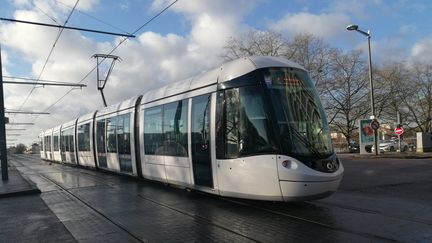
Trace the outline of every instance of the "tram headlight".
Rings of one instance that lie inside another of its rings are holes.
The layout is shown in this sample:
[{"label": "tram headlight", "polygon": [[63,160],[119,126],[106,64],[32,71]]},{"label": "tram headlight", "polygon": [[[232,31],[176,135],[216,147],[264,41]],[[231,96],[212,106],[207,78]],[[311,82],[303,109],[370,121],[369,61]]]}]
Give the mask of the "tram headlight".
[{"label": "tram headlight", "polygon": [[282,163],[282,166],[288,169],[297,169],[298,165],[295,161],[288,160],[284,160]]}]

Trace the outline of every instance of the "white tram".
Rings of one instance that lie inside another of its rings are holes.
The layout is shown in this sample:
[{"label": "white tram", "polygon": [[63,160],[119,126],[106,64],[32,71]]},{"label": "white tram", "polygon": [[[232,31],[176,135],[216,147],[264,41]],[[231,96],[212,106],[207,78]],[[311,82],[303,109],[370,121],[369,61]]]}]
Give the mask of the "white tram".
[{"label": "white tram", "polygon": [[[229,197],[279,201],[298,201],[325,197],[337,190],[343,175],[343,168],[333,150],[327,120],[315,88],[306,71],[300,66],[283,58],[271,57],[248,57],[229,62],[204,74],[151,91],[123,102],[80,117],[73,121],[41,133],[41,155],[43,159],[73,164],[121,173]],[[56,140],[63,145],[57,146]]]}]

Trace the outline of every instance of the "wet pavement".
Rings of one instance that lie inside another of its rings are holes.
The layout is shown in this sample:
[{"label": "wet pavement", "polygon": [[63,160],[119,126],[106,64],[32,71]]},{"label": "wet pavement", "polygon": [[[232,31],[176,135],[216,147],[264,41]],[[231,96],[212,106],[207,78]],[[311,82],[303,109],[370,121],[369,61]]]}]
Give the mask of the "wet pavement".
[{"label": "wet pavement", "polygon": [[[357,158],[349,156],[341,156],[346,172],[340,190],[330,197],[322,200],[294,203],[265,202],[224,198],[198,192],[184,190],[148,181],[97,171],[68,166],[42,161],[35,155],[13,155],[10,162],[26,178],[33,182],[42,193],[0,198],[0,221],[7,222],[6,226],[0,224],[0,241],[47,242],[51,241],[80,242],[215,242],[376,242],[432,242],[432,159]],[[14,232],[13,226],[21,223],[30,229],[42,229],[37,237],[25,236],[26,231]]]}]

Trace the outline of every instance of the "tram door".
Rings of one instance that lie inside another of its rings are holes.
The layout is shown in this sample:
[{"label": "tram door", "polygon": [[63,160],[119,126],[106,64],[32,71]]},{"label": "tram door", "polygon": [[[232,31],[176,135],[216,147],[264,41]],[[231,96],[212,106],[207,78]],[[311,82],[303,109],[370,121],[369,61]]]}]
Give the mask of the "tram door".
[{"label": "tram door", "polygon": [[106,125],[106,120],[104,119],[97,121],[97,134],[96,132],[97,139],[96,137],[97,148],[98,166],[103,168],[107,168],[106,149],[105,145],[106,137],[105,129]]},{"label": "tram door", "polygon": [[210,105],[211,95],[208,94],[192,98],[192,112],[191,127],[192,161],[194,180],[195,185],[210,187],[213,187],[213,182],[211,161],[210,148]]}]

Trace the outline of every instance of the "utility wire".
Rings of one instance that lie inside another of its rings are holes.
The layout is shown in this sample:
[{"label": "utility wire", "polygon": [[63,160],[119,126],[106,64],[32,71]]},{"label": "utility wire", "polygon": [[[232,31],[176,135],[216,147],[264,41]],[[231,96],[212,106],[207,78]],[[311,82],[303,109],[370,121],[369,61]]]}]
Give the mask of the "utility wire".
[{"label": "utility wire", "polygon": [[[84,84],[79,84],[68,82],[39,79],[29,78],[19,77],[7,76],[3,76],[4,80],[3,81],[4,84],[31,84],[35,86],[37,85],[41,85],[42,87],[47,86],[63,86],[82,87],[86,87],[86,85]],[[25,80],[21,82],[19,82],[14,80]],[[35,82],[28,82],[30,81],[37,81]]]},{"label": "utility wire", "polygon": [[32,78],[22,77],[10,76],[4,76],[2,77],[10,80],[19,80],[36,81],[50,82],[54,83],[69,84],[71,84],[72,83],[68,82],[53,80],[40,79]]},{"label": "utility wire", "polygon": [[[175,0],[170,4],[155,15],[138,28],[133,32],[132,33],[133,36],[143,28],[149,24],[175,4],[179,0]],[[101,62],[100,62],[87,73],[77,84],[84,82],[91,73],[96,70],[98,66],[104,62],[106,58],[103,58]],[[74,89],[71,89],[68,91],[61,97],[46,109],[43,111],[48,111],[57,104],[65,97]],[[112,54],[116,49],[126,41],[130,37],[125,37],[108,53],[108,55]],[[38,116],[33,120],[35,121],[38,117]]]},{"label": "utility wire", "polygon": [[59,24],[54,17],[52,17],[47,13],[39,7],[35,4],[37,3],[34,3],[34,6],[41,12],[53,21],[54,23]]},{"label": "utility wire", "polygon": [[[111,27],[111,28],[115,29],[124,33],[130,34],[130,33],[124,30],[109,23],[98,18],[88,14],[78,9],[75,9],[75,12],[77,12],[101,23]],[[54,0],[57,2],[71,9],[73,8],[73,7],[69,5],[62,2],[63,1]]]},{"label": "utility wire", "polygon": [[[49,60],[60,37],[64,30],[64,28],[61,28],[50,51],[40,72],[36,82],[37,83],[40,79],[43,74],[44,71]],[[36,88],[36,84],[35,84],[24,100],[24,101],[21,105],[18,110],[22,110],[23,107],[27,102],[29,98],[33,92]],[[79,2],[79,0],[77,0],[73,8],[69,14],[63,26],[66,26],[75,9]]]}]

